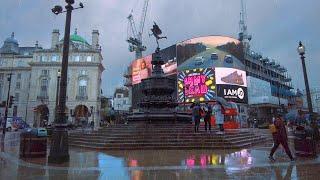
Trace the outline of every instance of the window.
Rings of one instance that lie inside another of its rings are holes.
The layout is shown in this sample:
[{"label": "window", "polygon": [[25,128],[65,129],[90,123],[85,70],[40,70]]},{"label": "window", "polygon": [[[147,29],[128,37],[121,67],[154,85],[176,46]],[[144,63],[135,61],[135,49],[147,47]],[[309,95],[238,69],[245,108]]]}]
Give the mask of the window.
[{"label": "window", "polygon": [[59,60],[59,56],[55,55],[54,54],[51,58],[51,61],[54,62],[58,62]]},{"label": "window", "polygon": [[19,93],[15,93],[14,99],[15,97],[15,102],[18,103],[19,101]]},{"label": "window", "polygon": [[84,76],[88,74],[87,71],[88,70],[80,70],[80,75],[83,75]]},{"label": "window", "polygon": [[17,75],[17,79],[19,79],[20,81],[21,77],[21,73],[18,73]]},{"label": "window", "polygon": [[80,56],[73,56],[74,63],[75,62],[80,62]]},{"label": "window", "polygon": [[42,70],[41,75],[46,76],[50,75],[49,74],[49,70]]},{"label": "window", "polygon": [[21,87],[21,83],[20,82],[16,82],[16,89],[20,89]]},{"label": "window", "polygon": [[4,78],[4,74],[2,73],[0,73],[0,80],[2,81]]},{"label": "window", "polygon": [[48,93],[47,94],[48,86],[48,80],[46,79],[42,79],[40,83],[40,96],[43,97],[47,97]]},{"label": "window", "polygon": [[48,61],[48,57],[46,56],[40,56],[40,62],[47,62]]},{"label": "window", "polygon": [[126,100],[123,100],[123,104],[126,105]]},{"label": "window", "polygon": [[82,97],[86,97],[87,95],[87,82],[88,84],[87,80],[83,79],[82,78],[79,82],[79,96]]},{"label": "window", "polygon": [[87,56],[86,62],[87,61],[88,62],[92,62],[92,58],[93,60],[92,56]]},{"label": "window", "polygon": [[17,63],[18,68],[19,67],[22,67],[23,65],[23,61],[19,60]]}]

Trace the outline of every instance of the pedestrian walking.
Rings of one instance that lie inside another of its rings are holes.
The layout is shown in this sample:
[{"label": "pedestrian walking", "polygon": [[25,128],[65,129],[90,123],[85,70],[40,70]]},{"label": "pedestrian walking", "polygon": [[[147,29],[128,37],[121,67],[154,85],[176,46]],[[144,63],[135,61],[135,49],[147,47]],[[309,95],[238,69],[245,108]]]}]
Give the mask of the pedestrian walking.
[{"label": "pedestrian walking", "polygon": [[217,102],[214,107],[213,109],[215,116],[216,123],[219,127],[220,132],[223,132],[224,130],[223,126],[224,122],[224,108],[222,104],[218,101]]},{"label": "pedestrian walking", "polygon": [[90,123],[90,126],[93,131],[94,129],[94,123],[93,119]]},{"label": "pedestrian walking", "polygon": [[209,132],[211,132],[211,120],[212,108],[210,104],[206,103],[206,108],[204,120],[205,122],[205,130],[207,133],[207,125],[208,127]]},{"label": "pedestrian walking", "polygon": [[281,143],[286,153],[292,162],[294,159],[289,148],[288,143],[288,139],[285,124],[281,117],[281,116],[278,115],[273,124],[269,125],[271,126],[269,127],[272,134],[274,143],[270,153],[269,158],[271,161],[275,161],[275,158],[274,160],[273,155]]},{"label": "pedestrian walking", "polygon": [[199,128],[201,115],[201,108],[199,103],[197,101],[193,107],[192,113],[195,124],[195,128],[194,126],[195,132],[199,132]]}]

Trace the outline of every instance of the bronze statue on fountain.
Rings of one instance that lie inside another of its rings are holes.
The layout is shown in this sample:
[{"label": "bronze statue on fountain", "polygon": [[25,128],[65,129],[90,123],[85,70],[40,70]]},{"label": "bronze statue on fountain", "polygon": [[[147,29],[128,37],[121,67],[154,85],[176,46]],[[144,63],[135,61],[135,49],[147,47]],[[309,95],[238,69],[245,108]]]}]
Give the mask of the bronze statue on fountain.
[{"label": "bronze statue on fountain", "polygon": [[191,118],[190,114],[177,112],[176,108],[178,105],[174,96],[173,95],[176,85],[176,80],[166,77],[161,66],[165,64],[161,57],[160,53],[159,40],[168,38],[164,36],[160,36],[162,32],[158,25],[155,22],[152,29],[151,28],[152,34],[156,38],[157,46],[155,53],[151,62],[153,68],[151,77],[146,79],[142,80],[142,92],[144,96],[143,100],[139,103],[140,111],[132,114],[128,118],[129,121],[136,121],[159,122],[174,122],[179,121],[186,122],[190,122]]}]

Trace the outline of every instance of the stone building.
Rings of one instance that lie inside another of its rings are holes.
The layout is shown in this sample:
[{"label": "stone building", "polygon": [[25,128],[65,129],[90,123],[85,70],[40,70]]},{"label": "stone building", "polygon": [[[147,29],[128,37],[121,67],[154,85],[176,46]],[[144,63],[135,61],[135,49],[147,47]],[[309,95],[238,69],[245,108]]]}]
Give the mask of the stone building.
[{"label": "stone building", "polygon": [[[15,102],[12,108],[10,108],[8,112],[8,116],[27,117],[29,112],[27,110],[29,94],[30,83],[31,67],[29,64],[33,59],[33,54],[35,50],[39,50],[42,48],[38,46],[37,42],[34,47],[20,47],[18,42],[15,38],[13,32],[11,36],[7,38],[0,49],[0,101],[6,101],[8,92],[9,82],[8,80],[9,74],[12,74],[11,78],[11,82],[10,95],[15,97]],[[0,111],[3,116],[5,108],[1,108]]]},{"label": "stone building", "polygon": [[129,95],[129,89],[125,87],[120,87],[122,88],[116,88],[116,89],[114,93],[113,100],[113,107],[115,111],[122,112],[128,112],[130,109],[131,105]]},{"label": "stone building", "polygon": [[[17,62],[12,66],[18,70],[18,63],[25,65],[24,70],[25,74],[21,74],[20,78],[24,78],[21,82],[20,86],[22,94],[19,94],[19,101],[14,105],[18,106],[18,115],[27,121],[27,123],[35,127],[44,126],[53,122],[55,116],[56,102],[60,77],[59,73],[61,68],[63,41],[60,37],[59,30],[53,30],[51,40],[51,47],[47,49],[39,48],[38,45],[30,49],[30,53],[28,55],[21,50],[24,60],[16,56],[13,61]],[[94,120],[95,126],[99,126],[100,114],[100,102],[101,76],[104,69],[102,62],[103,58],[101,52],[101,48],[99,44],[99,33],[96,29],[92,31],[92,42],[90,44],[82,37],[77,34],[77,29],[70,37],[70,41],[67,95],[66,111],[69,121],[75,124],[86,123]],[[5,41],[12,41],[11,44],[19,44],[9,38]],[[8,97],[2,93],[2,97]],[[13,80],[12,87],[15,82]],[[12,91],[11,95],[15,95]],[[20,106],[22,111],[20,114]]]}]

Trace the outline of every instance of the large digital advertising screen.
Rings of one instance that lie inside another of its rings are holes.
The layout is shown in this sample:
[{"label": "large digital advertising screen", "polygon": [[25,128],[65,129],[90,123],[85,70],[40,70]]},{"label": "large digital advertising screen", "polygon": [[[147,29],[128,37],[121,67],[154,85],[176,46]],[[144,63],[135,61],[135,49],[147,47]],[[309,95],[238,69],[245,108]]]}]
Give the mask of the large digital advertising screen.
[{"label": "large digital advertising screen", "polygon": [[231,68],[217,67],[219,68],[215,68],[215,74],[217,89],[217,95],[227,100],[228,101],[230,101],[238,103],[246,103],[248,102],[247,81],[246,72],[242,70]]},{"label": "large digital advertising screen", "polygon": [[247,88],[245,87],[240,86],[236,85],[232,85],[220,84],[221,85],[217,85],[217,96],[224,98],[225,100],[234,102],[239,103],[247,103],[248,101]]},{"label": "large digital advertising screen", "polygon": [[215,69],[216,84],[232,85],[236,85],[244,87],[247,87],[247,83],[246,72],[238,69],[232,68],[228,68],[220,67]]},{"label": "large digital advertising screen", "polygon": [[[135,85],[141,83],[142,80],[147,78],[151,77],[152,73],[152,66],[151,62],[154,55],[152,54],[137,60],[133,61],[131,65],[132,73],[132,84]],[[165,76],[169,76],[175,74],[177,74],[177,62],[176,58],[171,55],[171,53],[170,53],[166,56],[161,56],[165,63],[162,67]],[[168,49],[167,47],[166,52],[170,50],[172,48]],[[173,59],[168,59],[168,58],[172,58]]]},{"label": "large digital advertising screen", "polygon": [[200,101],[200,102],[213,100],[216,96],[215,91],[216,88],[215,83],[215,76],[214,69],[210,68],[201,68],[197,69],[185,70],[178,73],[177,81],[178,85],[178,102],[182,103],[183,102],[189,103],[190,102]]},{"label": "large digital advertising screen", "polygon": [[131,69],[132,67],[132,85],[137,84],[141,82],[141,80],[145,79],[151,76],[152,72],[152,65],[151,63],[152,59],[152,55],[150,55],[143,58],[139,59],[138,59],[132,62]]},{"label": "large digital advertising screen", "polygon": [[203,59],[210,60],[213,58],[212,54],[217,54],[223,56],[227,55],[231,55],[236,58],[240,60],[244,59],[243,58],[243,49],[242,45],[239,40],[230,37],[222,36],[206,36],[202,37],[199,37],[183,41],[183,42],[177,44],[177,49],[176,47],[178,66],[182,64],[192,61],[198,57],[202,57]]}]

